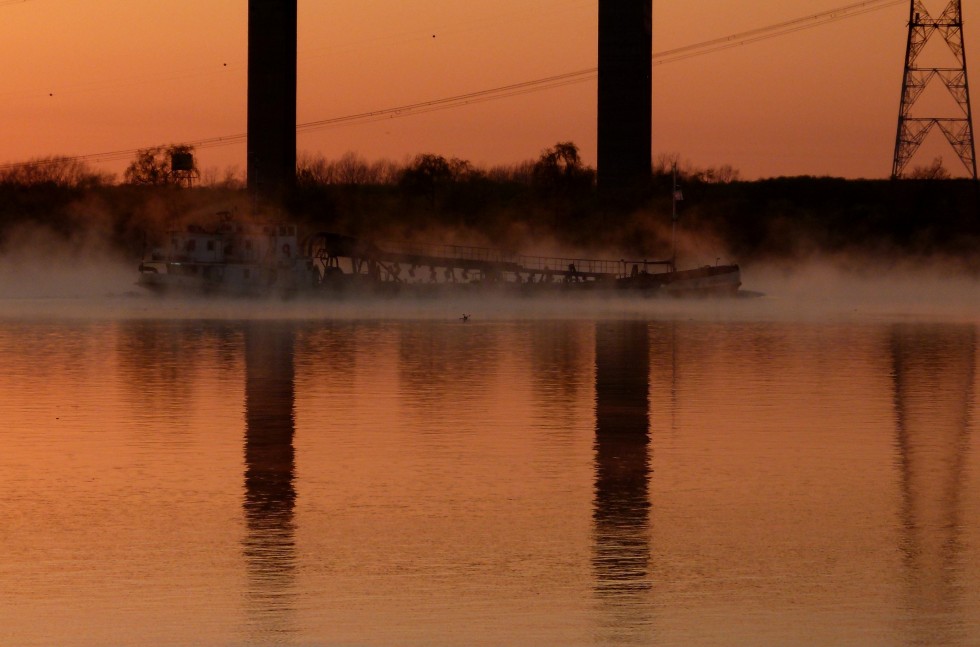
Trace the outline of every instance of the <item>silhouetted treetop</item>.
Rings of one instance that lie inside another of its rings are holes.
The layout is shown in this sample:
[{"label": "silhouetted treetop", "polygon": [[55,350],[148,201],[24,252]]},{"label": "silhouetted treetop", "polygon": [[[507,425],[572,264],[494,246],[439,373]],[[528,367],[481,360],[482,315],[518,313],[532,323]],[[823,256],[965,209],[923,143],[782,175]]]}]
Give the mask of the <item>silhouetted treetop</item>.
[{"label": "silhouetted treetop", "polygon": [[595,179],[595,171],[582,163],[577,146],[571,142],[559,142],[554,146],[543,151],[533,168],[532,179],[534,186],[546,192],[564,193],[593,187]]},{"label": "silhouetted treetop", "polygon": [[0,171],[0,183],[28,186],[51,185],[65,188],[82,189],[111,184],[114,178],[111,174],[95,171],[85,162],[76,158],[59,156],[40,158],[8,166]]}]

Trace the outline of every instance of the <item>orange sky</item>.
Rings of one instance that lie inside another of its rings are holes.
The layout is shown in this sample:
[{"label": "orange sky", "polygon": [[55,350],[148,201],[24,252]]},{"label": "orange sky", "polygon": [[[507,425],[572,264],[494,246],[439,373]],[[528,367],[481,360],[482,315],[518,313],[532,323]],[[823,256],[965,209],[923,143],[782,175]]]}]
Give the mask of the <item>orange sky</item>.
[{"label": "orange sky", "polygon": [[[0,0],[0,121],[0,163],[58,154],[83,155],[240,134],[246,132],[246,0],[205,0],[167,3],[126,0]],[[746,178],[804,174],[887,178],[891,168],[907,31],[908,3],[899,3],[874,12],[757,43],[654,66],[653,154],[676,153],[698,166],[733,165]],[[596,67],[597,0],[419,0],[409,3],[386,0],[300,1],[298,120],[299,124],[433,100]],[[351,150],[369,159],[389,158],[400,161],[423,151],[467,159],[479,165],[506,164],[530,159],[558,141],[574,140],[588,164],[595,165],[596,81],[592,79],[563,87],[446,110],[299,133],[298,150],[335,158]],[[654,0],[654,52],[659,52],[846,6],[854,0]],[[229,167],[244,168],[244,142],[198,150],[199,166],[222,173]],[[955,174],[963,167],[941,138],[924,146],[911,165],[925,164],[938,154]],[[980,26],[965,6],[966,54],[980,51]],[[120,173],[128,160],[101,163],[100,168]],[[928,1],[929,12],[938,17],[946,0]]]}]

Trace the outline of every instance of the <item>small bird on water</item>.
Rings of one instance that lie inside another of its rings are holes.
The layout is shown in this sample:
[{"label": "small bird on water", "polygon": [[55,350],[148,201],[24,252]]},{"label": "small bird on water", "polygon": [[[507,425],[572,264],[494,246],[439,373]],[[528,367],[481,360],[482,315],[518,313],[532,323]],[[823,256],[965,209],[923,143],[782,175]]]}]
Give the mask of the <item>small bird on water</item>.
[{"label": "small bird on water", "polygon": [[465,322],[469,320],[470,315],[468,314],[463,314],[460,318],[461,321]]}]

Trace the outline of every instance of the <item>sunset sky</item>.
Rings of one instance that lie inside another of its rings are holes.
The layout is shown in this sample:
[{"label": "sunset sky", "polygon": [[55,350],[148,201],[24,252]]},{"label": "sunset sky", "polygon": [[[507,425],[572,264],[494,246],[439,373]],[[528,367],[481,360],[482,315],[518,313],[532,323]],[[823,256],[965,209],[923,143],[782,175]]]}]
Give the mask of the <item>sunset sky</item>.
[{"label": "sunset sky", "polygon": [[[746,179],[799,174],[881,178],[891,171],[907,33],[908,2],[881,3],[884,8],[789,34],[671,62],[655,54],[852,5],[855,0],[654,0],[653,156],[674,153],[698,167],[730,164]],[[222,174],[232,166],[244,171],[246,110],[247,0],[204,0],[166,3],[125,0],[0,0],[0,56],[5,68],[0,80],[0,164],[53,155],[88,155],[124,151],[94,162],[99,169],[120,173],[138,147],[240,136],[228,144],[198,147],[198,165]],[[597,0],[334,0],[299,0],[298,124],[305,124],[437,100],[593,68],[597,66]],[[462,158],[484,167],[530,160],[558,141],[575,141],[588,165],[596,164],[596,82],[593,75],[569,85],[443,109],[300,130],[298,151],[335,158],[352,151],[370,160],[385,158],[402,161],[422,151]],[[938,134],[912,160],[922,166],[938,155],[955,175],[963,170],[952,150]],[[980,52],[980,12],[964,2],[966,53]],[[951,114],[942,86],[938,97],[926,97],[945,115]],[[932,16],[940,16],[947,0],[926,1]]]}]

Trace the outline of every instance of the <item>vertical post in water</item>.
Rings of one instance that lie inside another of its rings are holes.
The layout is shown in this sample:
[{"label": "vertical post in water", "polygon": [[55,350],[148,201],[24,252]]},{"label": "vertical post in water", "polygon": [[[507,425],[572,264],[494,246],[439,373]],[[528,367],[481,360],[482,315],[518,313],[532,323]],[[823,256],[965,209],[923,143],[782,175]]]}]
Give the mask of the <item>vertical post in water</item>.
[{"label": "vertical post in water", "polygon": [[257,199],[281,201],[294,186],[296,161],[296,94],[297,0],[249,0],[248,7],[247,168],[247,181],[249,192]]}]

